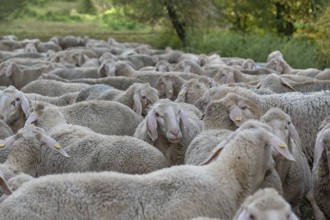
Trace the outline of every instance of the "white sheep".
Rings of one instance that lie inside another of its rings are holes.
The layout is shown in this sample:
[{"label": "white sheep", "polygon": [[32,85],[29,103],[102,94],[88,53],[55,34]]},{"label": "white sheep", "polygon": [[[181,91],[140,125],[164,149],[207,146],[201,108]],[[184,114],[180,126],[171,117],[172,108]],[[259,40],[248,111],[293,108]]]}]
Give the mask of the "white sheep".
[{"label": "white sheep", "polygon": [[317,205],[320,207],[327,219],[330,219],[330,211],[329,207],[330,199],[330,171],[329,140],[330,134],[329,130],[330,126],[330,117],[325,118],[320,125],[316,140],[314,151],[314,157],[312,174],[313,176],[313,191]]},{"label": "white sheep", "polygon": [[45,175],[51,173],[73,172],[96,171],[101,171],[108,170],[127,173],[145,173],[166,167],[167,165],[165,158],[162,153],[151,145],[133,137],[129,136],[102,135],[94,132],[88,128],[76,125],[68,124],[62,114],[56,109],[50,106],[45,107],[40,104],[34,110],[28,120],[26,126],[33,123],[45,130],[49,136],[56,140],[72,158],[60,158],[53,154],[49,151],[42,149],[40,161],[37,172],[38,175]]},{"label": "white sheep", "polygon": [[76,92],[88,87],[89,86],[88,84],[80,83],[66,83],[57,81],[55,80],[39,79],[29,83],[22,88],[21,91],[25,93],[35,93],[46,96],[58,96],[63,95],[70,92]]},{"label": "white sheep", "polygon": [[60,106],[64,106],[69,105],[75,102],[76,98],[80,92],[76,91],[78,92],[73,92],[67,93],[63,95],[54,97],[39,95],[41,94],[31,93],[27,93],[23,95],[31,102],[40,101],[41,101],[49,103],[55,105]]},{"label": "white sheep", "polygon": [[11,86],[8,87],[1,92],[0,93],[0,112],[4,117],[5,121],[10,127],[15,134],[19,129],[23,127],[26,119],[29,115],[29,110],[30,106],[29,102],[22,92],[18,91],[15,87]]},{"label": "white sheep", "polygon": [[149,83],[133,83],[131,86],[124,91],[118,93],[118,90],[112,89],[99,96],[98,100],[104,100],[115,101],[123,104],[127,106],[133,110],[139,115],[146,116],[149,109],[152,104],[159,100],[158,92],[155,88],[151,87]]},{"label": "white sheep", "polygon": [[235,216],[232,220],[264,220],[268,219],[277,220],[298,220],[298,218],[291,209],[290,205],[276,190],[269,188],[261,189],[255,192],[254,194],[247,197],[241,205]]},{"label": "white sheep", "polygon": [[[313,215],[315,219],[325,219],[324,215],[316,203],[313,193],[312,180],[312,176],[306,157],[302,151],[300,138],[293,124],[289,115],[277,108],[270,108],[259,120],[269,125],[273,128],[273,133],[284,141],[287,145],[289,150],[295,159],[295,164],[278,157],[275,157],[275,168],[281,179],[283,191],[283,196],[291,205],[296,214],[300,216],[299,204],[302,198],[306,198],[313,210]],[[306,218],[304,210],[303,209],[302,217]]]},{"label": "white sheep", "polygon": [[167,99],[160,99],[150,109],[146,118],[139,124],[133,136],[152,144],[160,150],[165,156],[167,160],[171,165],[184,163],[183,162],[185,151],[189,144],[196,135],[201,132],[202,126],[202,121],[200,120],[201,114],[199,110],[193,106],[188,104],[182,104],[176,103]]},{"label": "white sheep", "polygon": [[[263,128],[257,126],[252,128],[241,131],[226,144],[216,160],[204,166],[182,165],[159,170],[145,175],[130,175],[113,172],[64,174],[58,175],[50,175],[32,180],[24,184],[3,201],[0,205],[1,218],[48,219],[66,219],[70,218],[85,219],[187,219],[202,216],[225,219],[231,219],[240,205],[247,196],[255,192],[265,177],[268,170],[272,168],[274,162],[271,155],[272,148],[280,152],[289,159],[293,159],[290,153],[281,149],[282,141]],[[41,204],[46,204],[47,208],[36,209]]]},{"label": "white sheep", "polygon": [[[205,128],[221,128],[221,123],[224,119],[228,121],[230,118],[234,119],[234,123],[240,122],[240,116],[235,113],[244,110],[248,110],[252,107],[258,109],[262,114],[272,107],[278,107],[289,115],[297,130],[301,139],[301,147],[307,158],[311,168],[312,165],[315,141],[319,125],[330,113],[330,93],[326,91],[303,94],[294,92],[290,93],[265,95],[259,95],[243,88],[235,88],[235,94],[229,94],[232,98],[227,98],[228,102],[224,103],[220,100],[212,101],[206,110],[204,118]],[[233,108],[238,110],[232,112],[231,117],[227,112],[226,104],[231,102],[233,97],[237,103],[243,102],[245,104],[240,106],[240,108]],[[313,120],[305,120],[309,118]]]}]

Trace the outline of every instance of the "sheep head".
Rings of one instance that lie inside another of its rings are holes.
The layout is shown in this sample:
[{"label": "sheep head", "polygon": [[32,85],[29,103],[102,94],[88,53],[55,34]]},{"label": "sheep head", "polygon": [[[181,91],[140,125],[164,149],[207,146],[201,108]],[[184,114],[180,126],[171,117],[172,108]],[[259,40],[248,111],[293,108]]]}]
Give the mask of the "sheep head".
[{"label": "sheep head", "polygon": [[146,117],[147,124],[148,130],[148,134],[153,142],[157,139],[159,135],[161,135],[166,138],[169,142],[173,143],[177,143],[181,141],[182,135],[181,127],[185,127],[187,129],[189,128],[189,124],[187,116],[177,103],[175,103],[169,100],[161,100],[155,104]]}]

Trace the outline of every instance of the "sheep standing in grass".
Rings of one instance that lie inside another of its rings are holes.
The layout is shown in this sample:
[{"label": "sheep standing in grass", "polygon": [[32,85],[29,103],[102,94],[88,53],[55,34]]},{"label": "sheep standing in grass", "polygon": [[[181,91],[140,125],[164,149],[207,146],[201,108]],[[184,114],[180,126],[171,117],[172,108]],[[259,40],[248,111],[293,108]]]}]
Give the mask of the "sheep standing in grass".
[{"label": "sheep standing in grass", "polygon": [[[282,141],[262,127],[255,127],[243,130],[238,133],[224,145],[221,153],[215,161],[203,166],[184,165],[171,167],[143,175],[130,175],[111,172],[74,174],[50,175],[33,180],[24,184],[0,204],[0,211],[3,218],[48,219],[66,219],[71,218],[88,219],[187,219],[202,216],[225,219],[231,219],[245,198],[256,191],[263,180],[268,170],[272,168],[274,164],[271,154],[272,147],[288,159],[292,159],[290,153],[281,148]],[[47,208],[36,209],[37,204],[47,204]]]},{"label": "sheep standing in grass", "polygon": [[330,135],[330,117],[327,117],[320,125],[318,134],[316,140],[314,152],[314,160],[312,173],[313,177],[313,190],[316,202],[321,209],[325,215],[328,220],[330,217],[330,205],[329,207],[330,201],[330,149],[329,145]]},{"label": "sheep standing in grass", "polygon": [[234,218],[234,220],[264,220],[268,219],[277,220],[298,220],[298,218],[291,209],[290,205],[283,197],[279,195],[277,191],[270,188],[261,189],[256,192],[252,195],[246,198],[244,202],[241,205]]},{"label": "sheep standing in grass", "polygon": [[199,115],[195,113],[202,114],[193,106],[187,107],[179,106],[181,105],[167,99],[161,99],[153,105],[149,111],[147,117],[139,124],[133,136],[152,144],[160,150],[165,156],[167,160],[171,165],[184,163],[183,162],[185,151],[189,144],[196,135],[201,132],[202,126],[202,122]]}]

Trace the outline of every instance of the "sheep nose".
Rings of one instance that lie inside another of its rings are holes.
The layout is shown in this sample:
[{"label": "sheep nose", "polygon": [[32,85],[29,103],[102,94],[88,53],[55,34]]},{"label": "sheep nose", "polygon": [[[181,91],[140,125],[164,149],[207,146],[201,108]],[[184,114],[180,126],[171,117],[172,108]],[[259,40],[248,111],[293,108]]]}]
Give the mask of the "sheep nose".
[{"label": "sheep nose", "polygon": [[180,131],[179,129],[173,129],[169,132],[172,134],[176,137],[176,135],[177,137]]}]

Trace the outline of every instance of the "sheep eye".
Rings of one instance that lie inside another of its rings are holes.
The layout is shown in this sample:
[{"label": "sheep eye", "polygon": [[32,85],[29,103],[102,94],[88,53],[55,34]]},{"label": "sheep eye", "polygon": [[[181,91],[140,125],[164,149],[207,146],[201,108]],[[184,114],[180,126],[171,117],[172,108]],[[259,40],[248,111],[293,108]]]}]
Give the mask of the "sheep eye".
[{"label": "sheep eye", "polygon": [[15,106],[15,100],[11,102],[11,105]]},{"label": "sheep eye", "polygon": [[241,109],[243,110],[247,109],[247,106],[242,106]]},{"label": "sheep eye", "polygon": [[255,218],[256,217],[252,214],[250,214],[249,217],[249,219],[254,220]]},{"label": "sheep eye", "polygon": [[286,131],[288,128],[287,124],[285,127]]},{"label": "sheep eye", "polygon": [[159,113],[156,112],[155,115],[157,117],[161,116],[159,114]]},{"label": "sheep eye", "polygon": [[142,99],[146,99],[146,96],[141,96]]},{"label": "sheep eye", "polygon": [[290,125],[292,123],[290,121],[286,124]]},{"label": "sheep eye", "polygon": [[20,98],[16,98],[16,101],[20,101]]}]

